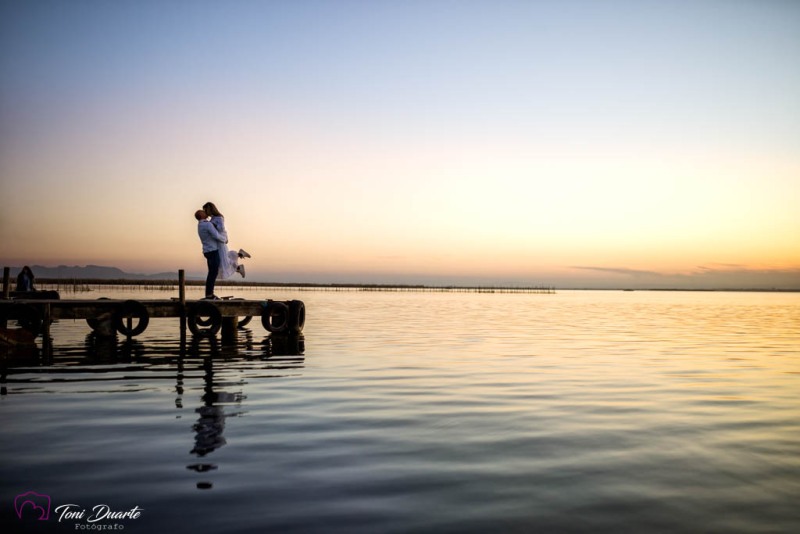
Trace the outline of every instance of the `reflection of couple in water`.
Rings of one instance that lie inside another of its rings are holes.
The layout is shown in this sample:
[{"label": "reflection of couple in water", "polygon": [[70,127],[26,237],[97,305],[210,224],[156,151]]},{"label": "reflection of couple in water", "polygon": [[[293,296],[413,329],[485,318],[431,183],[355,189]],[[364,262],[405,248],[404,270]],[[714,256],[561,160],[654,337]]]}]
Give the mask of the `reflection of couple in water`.
[{"label": "reflection of couple in water", "polygon": [[245,271],[244,265],[240,264],[238,260],[251,257],[249,253],[240,248],[237,252],[228,250],[228,236],[225,227],[224,217],[213,203],[207,202],[201,210],[196,211],[195,216],[198,221],[198,232],[203,248],[203,253],[207,261],[208,271],[206,282],[206,299],[215,299],[214,287],[216,278],[225,279],[238,272],[244,279]]},{"label": "reflection of couple in water", "polygon": [[224,404],[236,403],[241,404],[243,397],[241,393],[234,393],[215,391],[213,360],[213,355],[204,359],[203,367],[205,372],[204,379],[205,384],[203,397],[203,405],[194,411],[200,416],[192,428],[195,432],[195,445],[191,452],[199,457],[203,457],[228,443],[223,435],[227,415],[224,410]]}]

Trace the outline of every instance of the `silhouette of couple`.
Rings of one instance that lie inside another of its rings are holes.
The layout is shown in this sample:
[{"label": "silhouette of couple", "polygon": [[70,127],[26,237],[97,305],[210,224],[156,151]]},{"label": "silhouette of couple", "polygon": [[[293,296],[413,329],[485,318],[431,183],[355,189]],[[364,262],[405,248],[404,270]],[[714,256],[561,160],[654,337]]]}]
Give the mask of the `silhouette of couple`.
[{"label": "silhouette of couple", "polygon": [[244,265],[239,263],[240,259],[248,258],[252,256],[241,248],[236,252],[228,250],[228,238],[223,215],[213,203],[207,202],[202,209],[195,212],[195,217],[198,221],[198,233],[202,246],[203,254],[207,261],[208,271],[205,287],[205,299],[218,299],[214,292],[216,278],[225,279],[238,272],[244,279],[245,271]]}]

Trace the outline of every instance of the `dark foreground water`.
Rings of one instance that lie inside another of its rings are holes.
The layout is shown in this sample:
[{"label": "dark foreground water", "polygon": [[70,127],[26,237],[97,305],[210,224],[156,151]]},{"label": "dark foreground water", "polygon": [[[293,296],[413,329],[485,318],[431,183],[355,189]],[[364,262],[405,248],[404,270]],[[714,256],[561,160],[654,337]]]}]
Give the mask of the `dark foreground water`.
[{"label": "dark foreground water", "polygon": [[[6,353],[0,410],[0,519],[3,532],[86,532],[112,529],[143,533],[358,532],[800,532],[800,294],[741,293],[563,292],[554,295],[441,293],[281,292],[261,289],[236,291],[238,297],[304,300],[307,310],[304,346],[269,339],[256,318],[231,347],[196,339],[180,346],[177,320],[157,319],[133,344],[96,341],[83,321],[61,321],[53,326],[54,355]],[[16,515],[14,498],[30,491],[49,497],[48,519],[39,521],[31,504]],[[171,293],[123,293],[109,289],[91,296],[170,298]]]}]

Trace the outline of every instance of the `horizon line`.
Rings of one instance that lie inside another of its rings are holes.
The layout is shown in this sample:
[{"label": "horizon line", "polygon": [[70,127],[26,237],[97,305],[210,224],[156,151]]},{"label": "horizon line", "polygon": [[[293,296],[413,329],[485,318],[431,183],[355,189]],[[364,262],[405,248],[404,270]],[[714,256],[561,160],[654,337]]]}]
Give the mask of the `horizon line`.
[{"label": "horizon line", "polygon": [[[617,291],[630,292],[641,291],[664,292],[754,292],[777,293],[800,293],[800,288],[760,288],[750,287],[707,288],[653,287],[635,288],[622,286],[608,287],[565,287],[545,285],[496,285],[420,284],[355,283],[281,282],[268,282],[219,280],[216,285],[222,287],[239,287],[246,288],[259,287],[296,288],[304,290],[338,290],[389,291],[396,290],[419,291],[454,291],[487,292],[554,293],[558,291]],[[69,277],[67,278],[39,278],[41,284],[72,286],[80,285],[85,286],[179,286],[178,279],[106,279]],[[188,286],[203,286],[204,280],[197,278],[187,278],[184,283]]]}]

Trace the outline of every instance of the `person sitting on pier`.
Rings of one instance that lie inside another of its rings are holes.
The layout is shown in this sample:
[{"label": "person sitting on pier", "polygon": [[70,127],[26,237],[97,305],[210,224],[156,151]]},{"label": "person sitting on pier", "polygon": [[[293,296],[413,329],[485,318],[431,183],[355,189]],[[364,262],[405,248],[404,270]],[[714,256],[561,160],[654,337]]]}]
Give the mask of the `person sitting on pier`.
[{"label": "person sitting on pier", "polygon": [[26,265],[22,269],[18,275],[17,279],[16,292],[31,292],[36,291],[34,284],[35,277],[30,267]]},{"label": "person sitting on pier", "polygon": [[228,235],[225,226],[224,217],[215,205],[211,201],[203,205],[203,210],[211,217],[210,221],[216,229],[227,241],[219,247],[220,261],[220,265],[218,277],[221,279],[227,279],[235,273],[239,273],[244,279],[245,275],[245,268],[243,264],[239,264],[239,259],[249,258],[252,256],[241,248],[238,252],[228,251]]},{"label": "person sitting on pier", "polygon": [[201,241],[203,254],[207,261],[208,272],[205,285],[206,299],[216,299],[214,292],[215,283],[220,267],[220,258],[219,249],[220,245],[224,245],[226,240],[216,229],[208,219],[206,212],[202,210],[195,211],[195,216],[198,221],[198,234]]}]

